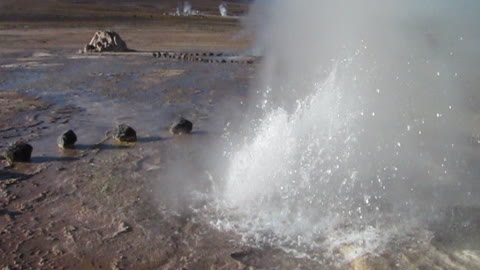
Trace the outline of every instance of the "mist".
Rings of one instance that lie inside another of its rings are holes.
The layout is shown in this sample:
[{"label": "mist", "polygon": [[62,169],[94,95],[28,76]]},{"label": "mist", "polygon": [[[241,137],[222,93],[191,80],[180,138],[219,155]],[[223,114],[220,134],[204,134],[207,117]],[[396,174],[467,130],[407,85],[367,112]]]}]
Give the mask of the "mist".
[{"label": "mist", "polygon": [[[409,231],[398,229],[425,226],[448,208],[480,204],[477,163],[478,109],[475,93],[480,75],[478,71],[480,38],[477,15],[480,5],[474,1],[306,1],[278,1],[259,1],[253,4],[246,26],[255,32],[256,40],[252,51],[264,57],[251,93],[249,115],[237,137],[232,135],[227,156],[230,162],[221,185],[219,197],[228,213],[234,213],[239,219],[227,218],[220,226],[233,227],[258,241],[291,246],[337,248],[342,245],[354,243],[363,246],[366,253],[381,248],[389,239]],[[258,237],[266,231],[270,236]],[[298,244],[292,244],[292,239],[298,239]]]}]

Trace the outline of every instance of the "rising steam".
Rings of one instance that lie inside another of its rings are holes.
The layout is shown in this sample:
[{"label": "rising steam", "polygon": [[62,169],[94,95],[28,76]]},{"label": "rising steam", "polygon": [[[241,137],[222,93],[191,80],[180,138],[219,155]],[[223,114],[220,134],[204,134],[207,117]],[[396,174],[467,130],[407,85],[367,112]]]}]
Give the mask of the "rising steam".
[{"label": "rising steam", "polygon": [[221,16],[224,17],[228,16],[227,11],[227,4],[222,2],[219,6],[219,11]]},{"label": "rising steam", "polygon": [[244,125],[254,132],[244,134],[240,143],[232,138],[232,148],[228,155],[230,162],[220,198],[231,215],[222,224],[232,224],[257,242],[277,243],[296,248],[314,247],[335,248],[352,243],[363,247],[365,252],[379,249],[399,226],[410,227],[425,223],[445,207],[479,203],[478,173],[471,164],[475,157],[470,138],[476,135],[475,118],[478,114],[469,101],[478,87],[478,72],[480,37],[477,15],[479,4],[473,1],[347,1],[280,0],[254,3],[250,19],[257,26],[255,51],[264,53],[264,61],[255,93],[252,98],[251,120]]}]

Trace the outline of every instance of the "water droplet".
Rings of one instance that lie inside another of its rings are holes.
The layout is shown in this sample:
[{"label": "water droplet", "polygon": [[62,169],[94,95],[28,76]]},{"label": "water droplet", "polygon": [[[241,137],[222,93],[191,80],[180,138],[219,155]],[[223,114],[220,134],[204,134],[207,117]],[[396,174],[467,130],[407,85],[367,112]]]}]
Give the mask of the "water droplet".
[{"label": "water droplet", "polygon": [[377,88],[376,91],[378,93],[380,93],[380,89]]},{"label": "water droplet", "polygon": [[369,202],[370,196],[366,195],[365,194],[364,199],[365,202],[368,206],[369,204]]},{"label": "water droplet", "polygon": [[439,76],[440,76],[440,72],[437,72],[436,75]]}]

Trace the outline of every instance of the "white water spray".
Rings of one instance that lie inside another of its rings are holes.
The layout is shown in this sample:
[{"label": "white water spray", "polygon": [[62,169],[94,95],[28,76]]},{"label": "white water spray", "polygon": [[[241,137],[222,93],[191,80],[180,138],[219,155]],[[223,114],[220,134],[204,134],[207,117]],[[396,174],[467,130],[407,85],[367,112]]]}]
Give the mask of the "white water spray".
[{"label": "white water spray", "polygon": [[356,4],[349,1],[280,1],[269,3],[259,19],[261,28],[257,35],[257,45],[266,54],[258,94],[252,98],[258,102],[254,114],[261,118],[248,123],[254,129],[230,153],[231,160],[221,198],[230,216],[220,226],[228,223],[257,243],[277,244],[298,249],[320,248],[334,249],[349,244],[357,245],[365,252],[372,252],[380,248],[403,227],[409,228],[425,221],[443,207],[478,203],[478,186],[469,164],[468,138],[472,135],[471,120],[477,112],[466,107],[465,100],[472,90],[468,84],[476,80],[479,55],[474,51],[480,43],[479,31],[475,29],[476,15],[465,9],[462,17],[451,10],[464,10],[459,5],[438,1],[365,1]]}]

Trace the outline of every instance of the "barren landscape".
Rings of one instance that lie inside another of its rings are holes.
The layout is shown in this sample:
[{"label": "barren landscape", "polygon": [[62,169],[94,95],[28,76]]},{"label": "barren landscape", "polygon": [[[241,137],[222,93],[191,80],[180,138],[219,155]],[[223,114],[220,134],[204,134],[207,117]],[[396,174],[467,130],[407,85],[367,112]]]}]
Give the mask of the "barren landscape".
[{"label": "barren landscape", "polygon": [[[218,16],[218,1],[191,1],[193,8],[205,12],[205,16],[169,16],[179,4],[175,1],[0,1],[0,147],[3,152],[14,141],[25,140],[33,146],[32,162],[9,164],[6,159],[0,160],[0,268],[7,269],[337,269],[367,270],[380,269],[480,269],[480,212],[476,205],[445,208],[438,220],[425,227],[415,227],[403,238],[390,240],[380,252],[360,253],[357,239],[332,250],[302,246],[298,249],[260,241],[274,233],[266,230],[254,236],[244,234],[234,225],[224,224],[232,217],[209,198],[222,185],[217,177],[227,168],[223,147],[228,126],[239,127],[244,119],[261,65],[260,59],[252,64],[206,62],[152,57],[155,51],[248,55],[254,37],[244,29],[240,17],[248,13],[249,4],[244,2],[227,2],[233,18]],[[96,31],[107,29],[117,32],[135,53],[80,53]],[[124,122],[137,130],[138,142],[118,143],[111,138],[113,127]],[[172,122],[181,115],[193,122],[193,133],[174,136],[168,130]],[[79,139],[73,149],[57,148],[57,137],[69,128],[75,131]],[[468,160],[472,169],[480,158],[472,149]],[[478,151],[478,144],[472,143],[469,147]],[[472,186],[473,197],[477,191],[478,184]],[[293,247],[299,239],[289,239]]]}]

